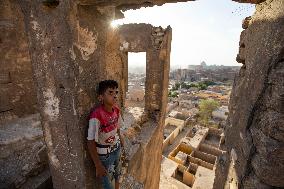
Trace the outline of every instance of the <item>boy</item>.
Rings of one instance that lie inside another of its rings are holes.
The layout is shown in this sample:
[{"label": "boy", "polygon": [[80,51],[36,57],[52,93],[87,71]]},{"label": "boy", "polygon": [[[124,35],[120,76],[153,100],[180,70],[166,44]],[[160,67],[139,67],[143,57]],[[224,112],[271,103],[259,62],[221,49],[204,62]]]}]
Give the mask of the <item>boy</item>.
[{"label": "boy", "polygon": [[115,180],[115,189],[119,189],[119,182],[120,170],[119,165],[121,148],[124,142],[121,136],[120,131],[120,127],[118,121],[120,117],[120,109],[116,106],[118,91],[118,83],[113,80],[104,80],[99,83],[98,91],[99,97],[101,103],[97,108],[93,109],[90,115],[87,142],[88,149],[96,168],[96,176],[101,178],[103,189],[112,189],[110,177],[110,172],[114,172],[113,176]]}]

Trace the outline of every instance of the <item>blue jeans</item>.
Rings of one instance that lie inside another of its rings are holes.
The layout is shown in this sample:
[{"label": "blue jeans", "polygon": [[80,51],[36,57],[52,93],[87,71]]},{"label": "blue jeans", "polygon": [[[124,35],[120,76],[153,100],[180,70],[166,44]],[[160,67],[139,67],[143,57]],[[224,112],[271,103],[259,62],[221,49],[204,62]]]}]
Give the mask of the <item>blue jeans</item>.
[{"label": "blue jeans", "polygon": [[106,169],[107,171],[107,176],[104,176],[99,179],[102,181],[102,185],[103,189],[113,189],[112,183],[111,182],[113,177],[117,182],[119,180],[120,172],[121,172],[120,167],[120,159],[121,147],[119,146],[116,150],[106,155],[100,155],[99,158]]}]

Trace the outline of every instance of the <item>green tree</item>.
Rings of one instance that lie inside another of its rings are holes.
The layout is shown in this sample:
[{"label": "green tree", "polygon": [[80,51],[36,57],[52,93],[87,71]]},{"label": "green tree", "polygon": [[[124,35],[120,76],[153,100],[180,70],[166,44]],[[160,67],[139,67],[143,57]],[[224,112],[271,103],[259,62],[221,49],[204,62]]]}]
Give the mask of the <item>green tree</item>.
[{"label": "green tree", "polygon": [[212,112],[220,106],[219,102],[213,99],[207,99],[205,100],[201,100],[199,103],[199,114],[200,118],[203,123],[203,124],[207,125],[209,120],[210,117],[211,119]]},{"label": "green tree", "polygon": [[175,90],[178,90],[179,89],[181,84],[179,83],[175,83],[175,84],[172,88],[173,92]]},{"label": "green tree", "polygon": [[188,87],[198,87],[198,84],[192,83],[188,85],[190,86]]},{"label": "green tree", "polygon": [[181,83],[181,88],[185,89],[189,89],[190,87],[191,86],[184,82]]},{"label": "green tree", "polygon": [[169,91],[168,97],[175,97],[173,98],[178,97],[178,93],[175,91]]},{"label": "green tree", "polygon": [[207,85],[203,83],[199,83],[198,85],[198,89],[201,90],[206,90],[207,89]]}]

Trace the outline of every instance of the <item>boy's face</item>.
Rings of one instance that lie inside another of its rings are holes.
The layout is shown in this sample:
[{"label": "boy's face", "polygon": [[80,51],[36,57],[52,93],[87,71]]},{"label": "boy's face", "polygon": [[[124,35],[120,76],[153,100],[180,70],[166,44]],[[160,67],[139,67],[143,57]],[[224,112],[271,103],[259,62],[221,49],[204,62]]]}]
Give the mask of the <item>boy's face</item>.
[{"label": "boy's face", "polygon": [[104,104],[111,105],[111,106],[117,103],[118,89],[116,88],[108,88],[101,97],[103,101]]}]

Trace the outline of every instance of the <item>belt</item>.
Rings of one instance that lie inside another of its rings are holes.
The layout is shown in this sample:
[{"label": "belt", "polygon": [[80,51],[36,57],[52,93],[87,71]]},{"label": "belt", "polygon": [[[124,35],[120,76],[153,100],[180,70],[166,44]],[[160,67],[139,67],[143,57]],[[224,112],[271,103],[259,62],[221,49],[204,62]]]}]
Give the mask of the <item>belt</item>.
[{"label": "belt", "polygon": [[96,147],[98,155],[106,155],[114,151],[120,147],[120,142],[115,143],[117,144],[111,145],[106,145],[98,144],[97,142]]}]

